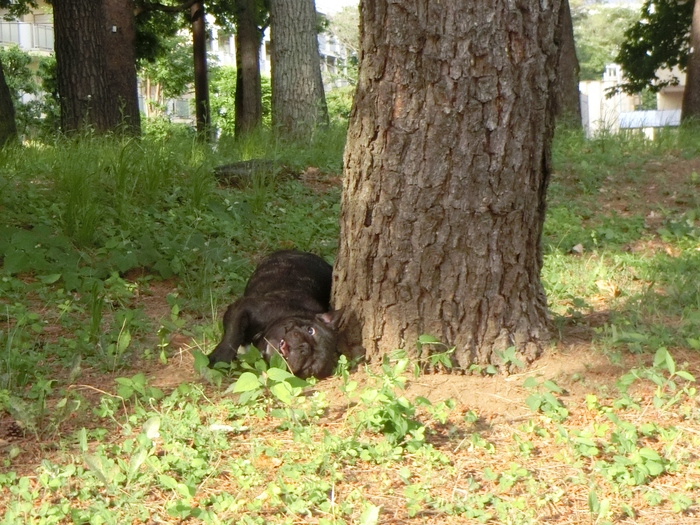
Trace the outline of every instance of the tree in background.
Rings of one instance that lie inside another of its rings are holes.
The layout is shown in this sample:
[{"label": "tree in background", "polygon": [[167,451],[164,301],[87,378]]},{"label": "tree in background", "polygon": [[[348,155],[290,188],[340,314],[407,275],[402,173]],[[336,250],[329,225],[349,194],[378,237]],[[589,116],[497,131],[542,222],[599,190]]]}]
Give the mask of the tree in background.
[{"label": "tree in background", "polygon": [[581,0],[572,0],[571,5],[576,51],[580,67],[580,80],[601,80],[606,66],[615,60],[616,55],[620,49],[624,40],[625,31],[639,19],[639,13],[629,8],[617,6],[611,6],[599,3],[582,5]]},{"label": "tree in background", "polygon": [[[236,133],[237,95],[236,91],[238,71],[232,66],[214,66],[211,70],[210,80],[211,96],[212,122],[214,127],[219,130],[221,136],[241,138],[240,131]],[[271,82],[269,77],[261,75],[261,126],[270,128],[271,123]]]},{"label": "tree in background", "polygon": [[[183,14],[190,25],[192,33],[192,44],[194,68],[195,103],[197,128],[199,137],[209,138],[211,131],[211,114],[206,46],[207,34],[205,12],[205,2],[197,0],[172,1],[168,3],[146,0],[137,0],[137,12],[140,17],[145,13],[149,16],[148,22],[155,28],[160,24],[153,22],[159,17],[153,17],[153,13],[168,14],[178,16]],[[214,15],[218,24],[223,27],[230,26],[235,16],[237,0],[211,0],[206,3],[206,9]],[[157,42],[158,38],[156,33],[152,33],[148,41]],[[154,59],[152,54],[148,59]]]},{"label": "tree in background", "polygon": [[700,121],[700,1],[694,1],[694,8],[692,18],[690,42],[690,51],[687,63],[686,72],[687,72],[686,83],[682,105],[682,120],[687,121],[691,120]]},{"label": "tree in background", "polygon": [[360,50],[359,31],[359,6],[345,6],[339,11],[329,17],[329,28],[331,32],[339,42],[345,46],[352,54],[359,55]]},{"label": "tree in background", "polygon": [[[0,49],[0,54],[5,75],[5,80],[9,90],[14,107],[14,112],[18,131],[22,134],[23,130],[27,127],[41,109],[39,102],[36,98],[40,92],[40,86],[35,80],[35,73],[29,67],[32,61],[32,56],[15,45],[11,45]],[[25,98],[30,100],[25,103]]]},{"label": "tree in background", "polygon": [[0,148],[17,137],[17,131],[14,106],[10,90],[8,86],[5,78],[2,60],[0,60]]},{"label": "tree in background", "polygon": [[571,12],[568,0],[562,0],[559,15],[558,26],[559,30],[556,39],[558,44],[559,52],[557,71],[557,80],[555,98],[555,114],[561,123],[575,127],[581,127],[581,110],[579,86],[579,76],[580,68],[576,53]]},{"label": "tree in background", "polygon": [[371,360],[396,348],[412,349],[421,334],[430,334],[454,349],[454,363],[465,369],[473,363],[506,366],[513,358],[529,362],[539,356],[550,335],[546,299],[540,277],[542,262],[541,236],[545,213],[545,195],[549,179],[554,112],[553,92],[559,51],[555,44],[560,1],[514,3],[507,0],[417,3],[407,0],[379,0],[361,3],[361,49],[358,87],[349,126],[344,163],[344,187],[341,205],[339,250],[334,270],[333,305],[344,310],[343,324],[351,349],[360,343]]},{"label": "tree in background", "polygon": [[347,66],[347,74],[343,76],[350,84],[355,85],[357,81],[357,56],[359,56],[359,11],[358,6],[347,6],[331,16],[330,15],[328,28],[330,32],[350,53]]},{"label": "tree in background", "polygon": [[208,69],[206,51],[206,44],[207,34],[204,3],[200,1],[193,3],[190,9],[190,18],[192,30],[194,65],[195,104],[196,114],[196,127],[199,138],[206,140],[211,139],[211,115],[209,95]]},{"label": "tree in background", "polygon": [[679,82],[677,78],[658,78],[657,73],[662,69],[685,68],[690,44],[688,36],[692,18],[693,2],[680,3],[673,0],[647,0],[643,5],[640,19],[625,32],[621,48],[615,59],[625,70],[625,82],[620,88],[627,93],[637,93],[647,87],[656,92],[668,85]]},{"label": "tree in background", "polygon": [[262,83],[260,69],[260,48],[262,41],[263,33],[269,22],[269,2],[257,0],[236,0],[236,41],[236,66],[237,70],[235,90],[235,136],[240,136],[254,130],[262,124],[263,111],[262,104]]},{"label": "tree in background", "polygon": [[[7,84],[3,67],[2,60],[0,63],[0,145],[3,145],[17,135],[17,129],[14,105],[12,97],[11,91]],[[36,7],[36,2],[32,0],[0,0],[0,8],[8,10],[5,16],[5,20],[13,20],[29,11],[30,7]]]},{"label": "tree in background", "polygon": [[194,78],[191,41],[179,35],[163,38],[162,44],[169,52],[160,54],[150,60],[144,58],[139,60],[139,72],[142,82],[145,87],[145,112],[147,117],[156,117],[164,115],[166,100],[179,97],[186,93]]},{"label": "tree in background", "polygon": [[114,74],[114,70],[107,69],[106,40],[107,27],[102,1],[88,0],[54,0],[53,5],[54,21],[55,51],[57,66],[57,80],[61,110],[61,127],[64,132],[73,132],[88,127],[99,133],[118,130],[121,123],[120,102],[111,88],[109,73]]},{"label": "tree in background", "polygon": [[271,0],[270,6],[272,46],[271,58],[272,74],[272,126],[284,138],[303,141],[309,140],[317,127],[328,125],[328,115],[321,75],[317,35],[317,20],[314,0]]},{"label": "tree in background", "polygon": [[678,84],[679,79],[672,75],[660,77],[658,73],[663,70],[670,72],[676,67],[690,73],[686,79],[685,91],[686,95],[683,100],[682,120],[700,117],[700,98],[697,94],[700,89],[700,75],[694,73],[699,69],[700,54],[691,52],[691,38],[698,39],[700,20],[693,13],[695,1],[680,2],[675,0],[648,0],[643,4],[640,20],[626,31],[624,41],[616,59],[625,72],[625,82],[620,86],[620,90],[632,94],[637,93],[646,88],[658,93],[665,86]]},{"label": "tree in background", "polygon": [[22,50],[15,45],[0,48],[0,56],[14,109],[14,117],[18,134],[21,138],[36,137],[46,132],[55,132],[57,128],[57,102],[52,95],[54,87],[51,83],[55,74],[55,68],[51,65],[56,63],[52,56],[44,57],[38,57],[38,67],[36,71],[30,66],[37,58]]},{"label": "tree in background", "polygon": [[104,34],[105,70],[109,84],[109,88],[119,108],[121,120],[120,125],[133,134],[139,134],[141,129],[136,66],[136,24],[134,15],[135,7],[133,0],[102,0],[103,4],[105,24]]}]

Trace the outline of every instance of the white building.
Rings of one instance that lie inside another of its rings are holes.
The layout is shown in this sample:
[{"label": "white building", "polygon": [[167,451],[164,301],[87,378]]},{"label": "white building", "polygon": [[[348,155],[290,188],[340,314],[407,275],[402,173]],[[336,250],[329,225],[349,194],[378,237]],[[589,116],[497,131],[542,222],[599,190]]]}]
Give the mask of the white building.
[{"label": "white building", "polygon": [[661,78],[669,78],[672,74],[680,80],[678,85],[665,87],[657,95],[657,109],[644,111],[636,110],[641,102],[640,96],[617,93],[608,98],[607,94],[609,90],[623,83],[623,71],[619,65],[609,64],[604,72],[602,81],[583,81],[579,85],[581,99],[582,121],[584,130],[589,137],[605,132],[616,132],[622,129],[640,129],[651,139],[656,128],[679,125],[685,80],[685,74],[678,71],[660,73]]},{"label": "white building", "polygon": [[[7,45],[15,44],[22,49],[33,53],[46,55],[53,52],[54,45],[53,18],[50,6],[40,0],[38,9],[34,12],[21,16],[19,20],[15,21],[6,21],[0,17],[0,44]],[[3,10],[0,10],[1,15]]]}]

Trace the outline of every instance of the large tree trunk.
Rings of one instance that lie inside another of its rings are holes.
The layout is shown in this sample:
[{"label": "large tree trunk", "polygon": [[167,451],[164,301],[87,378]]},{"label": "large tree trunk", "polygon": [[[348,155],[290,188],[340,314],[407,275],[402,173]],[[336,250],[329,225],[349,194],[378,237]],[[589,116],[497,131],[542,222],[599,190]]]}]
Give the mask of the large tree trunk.
[{"label": "large tree trunk", "polygon": [[190,14],[192,26],[193,44],[195,87],[196,125],[199,138],[208,139],[211,132],[210,109],[207,66],[206,47],[206,25],[204,7],[203,2],[196,2],[191,8]]},{"label": "large tree trunk", "polygon": [[14,106],[11,93],[5,79],[4,70],[0,61],[0,148],[17,136],[17,131]]},{"label": "large tree trunk", "polygon": [[262,122],[262,96],[260,66],[260,49],[262,34],[258,27],[255,15],[256,0],[236,0],[236,65],[237,69],[235,103],[235,123],[234,130],[236,138],[249,132],[260,126]]},{"label": "large tree trunk", "polygon": [[282,137],[300,140],[308,140],[318,126],[328,125],[328,114],[322,82],[317,38],[316,15],[314,0],[271,0],[270,5],[272,49],[271,55],[272,77],[272,125]]},{"label": "large tree trunk", "polygon": [[686,71],[686,82],[684,92],[681,112],[683,121],[693,120],[697,121],[700,120],[700,1],[696,0],[694,5],[691,29],[691,50]]},{"label": "large tree trunk", "polygon": [[61,127],[64,132],[71,132],[86,127],[92,128],[99,133],[116,129],[121,121],[119,109],[108,83],[107,66],[104,53],[105,37],[105,23],[103,15],[102,1],[90,0],[54,0],[53,5],[54,18],[55,50],[57,66],[57,82],[61,111]]},{"label": "large tree trunk", "polygon": [[558,52],[554,41],[560,2],[513,2],[506,0],[477,0],[458,2],[379,0],[361,3],[361,58],[358,86],[350,121],[344,163],[344,187],[341,206],[339,251],[335,265],[333,297],[335,308],[344,308],[344,323],[350,346],[360,342],[370,360],[399,347],[413,352],[420,334],[430,334],[455,348],[454,359],[461,368],[474,363],[503,365],[502,351],[514,346],[523,361],[534,361],[548,340],[550,327],[540,272],[542,265],[541,238],[550,165],[553,124],[553,95]]},{"label": "large tree trunk", "polygon": [[140,112],[138,104],[138,93],[135,50],[136,31],[133,0],[103,0],[105,19],[105,35],[106,71],[114,99],[117,103],[125,130],[136,135],[140,134]]},{"label": "large tree trunk", "polygon": [[582,127],[579,85],[579,74],[580,68],[575,48],[573,27],[569,2],[568,0],[562,0],[559,14],[558,29],[555,37],[559,48],[557,75],[558,81],[556,85],[555,100],[555,114],[559,122],[572,127]]}]

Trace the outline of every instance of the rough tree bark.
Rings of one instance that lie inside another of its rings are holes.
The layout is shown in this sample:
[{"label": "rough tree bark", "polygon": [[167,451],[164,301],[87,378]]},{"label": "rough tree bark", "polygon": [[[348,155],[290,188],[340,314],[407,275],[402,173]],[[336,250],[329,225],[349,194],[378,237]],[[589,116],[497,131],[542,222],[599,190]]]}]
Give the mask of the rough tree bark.
[{"label": "rough tree bark", "polygon": [[236,137],[252,131],[262,124],[262,96],[260,66],[260,47],[262,39],[262,33],[258,27],[255,15],[256,9],[256,0],[236,0],[236,71],[235,117],[234,132]]},{"label": "rough tree bark", "polygon": [[344,308],[344,328],[351,347],[360,342],[370,361],[397,347],[411,352],[420,334],[431,334],[455,349],[455,364],[464,368],[473,363],[504,365],[502,351],[514,346],[520,359],[529,362],[538,357],[551,332],[541,278],[542,254],[540,243],[550,169],[550,149],[553,131],[553,97],[558,51],[555,40],[560,0],[537,2],[502,0],[475,0],[460,2],[435,2],[431,0],[367,0],[361,4],[361,47],[359,81],[350,121],[344,163],[344,187],[341,205],[339,250],[335,265],[333,299],[336,308]]},{"label": "rough tree bark", "polygon": [[582,127],[579,85],[579,76],[580,68],[575,48],[573,26],[570,7],[568,0],[562,0],[559,14],[558,29],[555,38],[559,48],[556,91],[555,96],[555,115],[559,121],[569,126]]},{"label": "rough tree bark", "polygon": [[683,121],[687,121],[692,120],[696,121],[700,120],[700,1],[696,0],[694,5],[691,28],[691,50],[688,60],[686,72],[686,81],[682,104],[681,117]]},{"label": "rough tree bark", "polygon": [[135,9],[133,0],[103,0],[105,23],[105,40],[104,51],[106,55],[106,72],[113,99],[117,104],[125,131],[136,135],[140,134],[140,112],[138,104],[138,93],[135,50],[136,30],[134,13]]},{"label": "rough tree bark", "polygon": [[105,22],[101,1],[89,0],[54,0],[53,4],[57,82],[61,111],[61,127],[64,132],[72,132],[89,126],[99,133],[117,129],[121,121],[120,112],[109,85],[106,60],[104,52],[105,38]]},{"label": "rough tree bark", "polygon": [[4,70],[0,61],[0,147],[5,145],[17,136],[17,131],[14,106],[11,93],[5,79]]},{"label": "rough tree bark", "polygon": [[208,81],[206,49],[206,25],[204,7],[203,2],[196,2],[192,5],[190,13],[192,28],[193,42],[195,93],[196,117],[196,125],[199,138],[208,139],[211,132],[210,107]]},{"label": "rough tree bark", "polygon": [[270,19],[272,46],[271,58],[272,108],[272,125],[281,136],[298,140],[309,140],[317,127],[327,125],[329,120],[321,76],[317,36],[315,0],[270,0]]}]

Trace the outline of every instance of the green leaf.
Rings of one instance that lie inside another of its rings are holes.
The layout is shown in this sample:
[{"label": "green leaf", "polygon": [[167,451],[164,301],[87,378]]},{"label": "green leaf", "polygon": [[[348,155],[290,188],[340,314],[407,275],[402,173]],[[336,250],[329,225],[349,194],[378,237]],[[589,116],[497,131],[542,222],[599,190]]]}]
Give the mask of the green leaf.
[{"label": "green leaf", "polygon": [[644,447],[639,450],[639,455],[644,458],[650,460],[654,461],[661,462],[662,460],[661,456],[653,449],[646,447]]},{"label": "green leaf", "polygon": [[671,363],[671,367],[675,369],[675,365],[673,362],[673,360],[665,347],[661,347],[656,351],[654,359],[654,367],[664,367],[673,375],[673,371],[669,367],[669,358]]},{"label": "green leaf", "polygon": [[644,464],[648,468],[649,475],[655,477],[661,475],[665,470],[664,464],[654,461],[650,461]]},{"label": "green leaf", "polygon": [[117,340],[117,350],[119,354],[123,354],[125,350],[129,347],[131,339],[131,335],[129,330],[125,329],[119,333]]},{"label": "green leaf", "polygon": [[523,383],[523,387],[527,389],[532,389],[537,388],[539,384],[538,384],[537,380],[533,377],[527,377]]},{"label": "green leaf", "polygon": [[174,490],[178,483],[176,479],[168,475],[162,474],[163,475],[159,475],[159,480],[160,484],[169,489]]},{"label": "green leaf", "polygon": [[431,335],[425,334],[418,336],[418,342],[422,344],[431,344],[440,343],[440,341],[435,337]]},{"label": "green leaf", "polygon": [[85,454],[84,459],[89,468],[98,478],[104,485],[109,485],[111,481],[108,476],[108,473],[104,471],[103,466],[102,458],[95,455]]},{"label": "green leaf", "polygon": [[163,279],[167,279],[171,278],[174,274],[173,270],[169,261],[165,259],[160,259],[151,267],[157,272],[158,272]]},{"label": "green leaf", "polygon": [[374,525],[378,524],[381,507],[370,504],[363,512],[360,517],[359,525]]},{"label": "green leaf", "polygon": [[159,416],[153,416],[146,421],[143,426],[142,431],[148,438],[152,440],[157,438],[160,436],[159,431],[161,420]]},{"label": "green leaf", "polygon": [[246,352],[242,354],[241,359],[245,362],[252,365],[261,360],[262,356],[259,350],[253,346],[251,344]]},{"label": "green leaf", "polygon": [[695,377],[690,373],[686,371],[679,371],[675,374],[679,377],[687,381],[694,382],[696,381]]},{"label": "green leaf", "polygon": [[590,490],[588,498],[588,503],[589,511],[593,514],[597,515],[600,509],[600,504],[596,493],[594,490]]},{"label": "green leaf", "polygon": [[127,476],[129,480],[133,479],[137,473],[141,466],[148,456],[148,451],[142,448],[141,447],[131,458],[129,464]]},{"label": "green leaf", "polygon": [[563,389],[557,385],[554,381],[549,380],[545,380],[542,384],[547,389],[552,392],[558,393],[562,393]]},{"label": "green leaf", "polygon": [[294,388],[298,388],[302,389],[311,385],[308,381],[295,376],[293,376],[284,381],[287,383],[292,387]]},{"label": "green leaf", "polygon": [[164,474],[160,474],[158,478],[161,485],[165,487],[174,491],[183,498],[188,499],[194,496],[194,490],[190,487],[183,483],[178,482],[175,478]]},{"label": "green leaf", "polygon": [[29,259],[27,255],[24,251],[12,248],[9,248],[5,254],[3,260],[3,267],[6,272],[10,274],[14,274],[27,269]]},{"label": "green leaf", "polygon": [[534,412],[539,411],[543,400],[542,396],[539,394],[533,394],[527,397],[525,402],[530,409]]},{"label": "green leaf", "polygon": [[199,371],[208,368],[209,363],[209,359],[207,355],[200,351],[193,348],[192,353],[194,357],[194,370]]},{"label": "green leaf", "polygon": [[423,396],[419,396],[414,399],[414,404],[417,406],[432,406],[432,405],[431,401],[427,398]]},{"label": "green leaf", "polygon": [[85,427],[83,427],[78,433],[79,445],[81,452],[85,453],[88,450],[87,431]]},{"label": "green leaf", "polygon": [[287,371],[287,364],[283,357],[277,352],[274,352],[270,359],[270,364],[269,368],[272,369],[274,368]]},{"label": "green leaf", "polygon": [[285,404],[290,405],[292,401],[294,394],[292,388],[289,384],[285,382],[280,382],[282,383],[277,383],[270,387],[270,390],[272,394]]},{"label": "green leaf", "polygon": [[243,372],[234,385],[232,391],[232,392],[236,393],[247,392],[253,391],[261,388],[261,384],[257,376],[251,372]]},{"label": "green leaf", "polygon": [[277,368],[271,368],[267,370],[267,375],[270,379],[274,381],[281,382],[293,377],[295,376],[288,371]]},{"label": "green leaf", "polygon": [[39,279],[43,284],[52,284],[59,280],[60,279],[62,274],[60,273],[55,273],[57,274],[53,274],[42,276],[40,276]]}]

